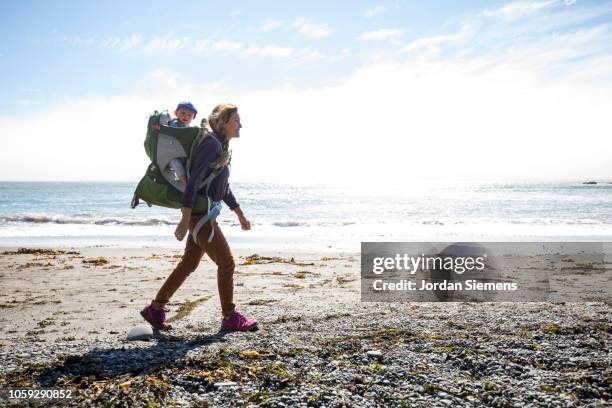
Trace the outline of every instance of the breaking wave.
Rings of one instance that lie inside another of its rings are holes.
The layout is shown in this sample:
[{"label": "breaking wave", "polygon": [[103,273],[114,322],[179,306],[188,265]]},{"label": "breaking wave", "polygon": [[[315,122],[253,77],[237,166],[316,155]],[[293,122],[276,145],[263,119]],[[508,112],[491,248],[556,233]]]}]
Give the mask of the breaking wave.
[{"label": "breaking wave", "polygon": [[20,215],[0,216],[0,223],[8,223],[49,224],[73,224],[96,225],[114,225],[137,226],[148,226],[171,225],[176,225],[178,221],[173,221],[161,218],[146,218],[142,219],[109,217],[85,217],[81,216],[77,217],[65,216],[31,215]]}]

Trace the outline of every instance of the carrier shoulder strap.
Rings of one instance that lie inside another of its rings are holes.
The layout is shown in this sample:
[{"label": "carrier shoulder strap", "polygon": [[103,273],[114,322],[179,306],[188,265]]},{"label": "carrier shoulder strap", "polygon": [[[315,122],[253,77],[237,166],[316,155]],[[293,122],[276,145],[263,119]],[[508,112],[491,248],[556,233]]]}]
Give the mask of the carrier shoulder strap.
[{"label": "carrier shoulder strap", "polygon": [[203,140],[212,135],[212,130],[210,127],[206,118],[203,118],[201,122],[201,126],[199,131],[192,143],[191,146],[189,155],[186,161],[186,166],[187,176],[190,177],[191,162],[194,155],[195,151],[199,145]]}]

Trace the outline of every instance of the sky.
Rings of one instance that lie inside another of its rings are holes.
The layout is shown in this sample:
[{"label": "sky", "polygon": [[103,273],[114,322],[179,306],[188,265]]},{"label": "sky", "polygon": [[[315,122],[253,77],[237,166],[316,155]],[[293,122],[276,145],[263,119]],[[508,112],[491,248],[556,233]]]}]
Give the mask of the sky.
[{"label": "sky", "polygon": [[612,1],[560,0],[520,1],[350,1],[270,2],[134,1],[77,2],[20,1],[5,7],[0,43],[0,141],[0,181],[138,181],[148,164],[143,145],[147,116],[156,109],[174,110],[178,101],[191,100],[200,110],[196,122],[219,102],[237,103],[244,127],[240,138],[233,141],[233,181],[328,182],[455,180],[525,181],[612,180]]}]

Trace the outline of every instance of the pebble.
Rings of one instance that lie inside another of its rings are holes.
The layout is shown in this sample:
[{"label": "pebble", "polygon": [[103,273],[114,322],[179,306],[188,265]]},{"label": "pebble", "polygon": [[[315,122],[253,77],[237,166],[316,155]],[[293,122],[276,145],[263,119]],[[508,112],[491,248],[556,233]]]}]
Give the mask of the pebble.
[{"label": "pebble", "polygon": [[214,387],[217,388],[232,387],[237,385],[237,382],[227,381],[225,382],[218,382],[214,384]]},{"label": "pebble", "polygon": [[140,325],[133,328],[128,332],[127,336],[127,340],[130,341],[147,340],[153,337],[153,328],[149,325]]}]

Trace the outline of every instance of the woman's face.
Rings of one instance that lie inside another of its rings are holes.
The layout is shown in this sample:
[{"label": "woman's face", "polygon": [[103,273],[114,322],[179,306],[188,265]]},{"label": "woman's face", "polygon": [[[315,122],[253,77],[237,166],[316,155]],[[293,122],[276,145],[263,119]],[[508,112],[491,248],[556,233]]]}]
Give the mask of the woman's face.
[{"label": "woman's face", "polygon": [[227,123],[223,124],[223,132],[225,136],[228,140],[232,138],[239,137],[240,135],[240,130],[242,126],[240,121],[240,117],[238,113],[234,111],[231,115]]}]

